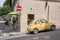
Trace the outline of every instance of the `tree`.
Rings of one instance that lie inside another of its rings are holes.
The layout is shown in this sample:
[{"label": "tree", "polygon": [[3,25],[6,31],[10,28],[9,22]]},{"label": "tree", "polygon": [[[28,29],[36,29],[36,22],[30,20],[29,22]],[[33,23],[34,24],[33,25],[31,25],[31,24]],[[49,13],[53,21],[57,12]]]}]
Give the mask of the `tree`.
[{"label": "tree", "polygon": [[2,13],[1,9],[3,8],[0,7],[0,17],[2,15],[1,12]]},{"label": "tree", "polygon": [[6,15],[10,12],[14,10],[12,10],[12,4],[11,6],[12,0],[6,0],[3,5],[3,7],[0,7],[0,16],[5,15]]},{"label": "tree", "polygon": [[5,15],[6,15],[10,12],[12,11],[12,10],[9,5],[5,5],[1,8],[0,9],[0,16]]},{"label": "tree", "polygon": [[10,5],[8,6],[12,7],[12,0],[6,0],[4,4],[5,5]]}]

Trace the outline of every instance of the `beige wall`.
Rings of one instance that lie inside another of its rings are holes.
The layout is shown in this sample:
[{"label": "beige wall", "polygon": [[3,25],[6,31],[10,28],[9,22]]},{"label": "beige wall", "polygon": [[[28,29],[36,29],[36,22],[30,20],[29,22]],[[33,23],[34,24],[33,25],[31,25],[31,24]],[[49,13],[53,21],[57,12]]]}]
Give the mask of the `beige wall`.
[{"label": "beige wall", "polygon": [[[39,1],[33,1],[29,0],[31,1],[27,0],[23,0],[22,3],[22,7],[23,7],[22,11],[21,20],[21,30],[24,30],[27,29],[28,25],[27,24],[28,18],[28,14],[34,14],[35,18],[36,19],[41,18],[45,18],[45,13],[44,15],[45,10],[44,12],[44,7],[45,3],[44,5],[45,2]],[[29,9],[32,8],[32,10]],[[24,28],[25,28],[26,29],[24,29]]]},{"label": "beige wall", "polygon": [[[26,31],[27,27],[28,27],[27,23],[28,15],[26,14],[35,14],[35,19],[40,18],[45,18],[45,20],[47,16],[46,15],[45,8],[44,10],[45,4],[45,2],[43,1],[39,1],[27,0],[21,0],[23,1],[20,0],[19,3],[21,4],[18,4],[22,6],[22,8],[21,21],[20,20],[21,26],[21,31]],[[60,6],[60,3],[55,2],[57,3],[53,2],[48,2],[49,8],[49,17],[50,19],[49,20],[53,21],[51,20],[55,21],[56,24],[60,23],[60,19],[58,18],[60,18],[59,14],[60,16],[60,8],[59,10]],[[32,10],[29,9],[32,8]],[[21,3],[22,1],[22,5]]]}]

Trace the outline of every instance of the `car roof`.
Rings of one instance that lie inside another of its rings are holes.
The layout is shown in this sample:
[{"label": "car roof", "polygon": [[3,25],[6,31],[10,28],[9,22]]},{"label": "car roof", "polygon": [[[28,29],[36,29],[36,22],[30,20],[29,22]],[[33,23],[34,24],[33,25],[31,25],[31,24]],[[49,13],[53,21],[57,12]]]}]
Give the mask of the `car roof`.
[{"label": "car roof", "polygon": [[33,22],[37,21],[38,20],[43,20],[48,21],[45,19],[37,19],[33,20]]}]

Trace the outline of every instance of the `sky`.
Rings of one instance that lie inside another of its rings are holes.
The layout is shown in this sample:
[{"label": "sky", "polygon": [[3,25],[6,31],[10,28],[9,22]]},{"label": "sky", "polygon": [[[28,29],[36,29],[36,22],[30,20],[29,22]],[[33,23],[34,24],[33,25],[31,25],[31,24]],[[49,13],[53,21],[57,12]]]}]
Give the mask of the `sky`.
[{"label": "sky", "polygon": [[0,0],[0,7],[2,7],[5,0]]}]

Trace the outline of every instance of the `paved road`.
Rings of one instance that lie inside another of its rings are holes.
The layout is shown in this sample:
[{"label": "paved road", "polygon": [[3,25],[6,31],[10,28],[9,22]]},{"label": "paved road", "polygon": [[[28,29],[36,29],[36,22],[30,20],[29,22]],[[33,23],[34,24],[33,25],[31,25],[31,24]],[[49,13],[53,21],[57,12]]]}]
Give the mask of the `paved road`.
[{"label": "paved road", "polygon": [[37,34],[32,35],[34,34],[27,34],[28,36],[21,37],[10,39],[6,39],[9,40],[60,40],[60,29],[55,30],[57,31],[49,31],[41,32]]},{"label": "paved road", "polygon": [[[0,23],[0,30],[5,30],[6,26],[4,23]],[[12,29],[10,25],[9,26],[8,28],[7,26],[7,31],[10,32],[12,31]]]},{"label": "paved road", "polygon": [[5,24],[4,23],[0,23],[0,30],[4,30],[5,28]]}]

